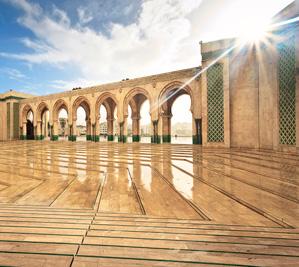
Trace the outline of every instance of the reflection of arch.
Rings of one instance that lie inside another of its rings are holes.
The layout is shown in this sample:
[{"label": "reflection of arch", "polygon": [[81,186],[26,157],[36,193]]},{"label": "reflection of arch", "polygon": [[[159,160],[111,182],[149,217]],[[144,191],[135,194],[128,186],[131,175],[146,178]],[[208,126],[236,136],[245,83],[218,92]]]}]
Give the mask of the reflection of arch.
[{"label": "reflection of arch", "polygon": [[60,110],[65,109],[67,113],[69,113],[68,106],[66,102],[62,99],[60,99],[56,101],[53,107],[53,119],[54,121],[58,121],[58,118]]},{"label": "reflection of arch", "polygon": [[133,116],[136,114],[139,114],[142,104],[147,100],[149,100],[150,105],[150,109],[151,111],[152,101],[152,100],[149,94],[145,89],[138,87],[136,87],[129,91],[125,98],[124,103],[124,112],[123,110],[124,117],[127,117],[128,115],[128,104],[131,107]]},{"label": "reflection of arch", "polygon": [[77,118],[77,109],[81,106],[84,110],[86,114],[86,120],[88,120],[90,115],[90,103],[87,98],[83,96],[80,96],[74,101],[73,106],[73,120],[75,121]]},{"label": "reflection of arch", "polygon": [[160,113],[163,114],[171,115],[171,109],[172,105],[178,97],[184,94],[188,94],[190,96],[191,100],[191,105],[190,110],[192,114],[193,112],[193,106],[194,100],[193,93],[191,89],[188,85],[183,84],[182,82],[176,81],[165,86],[162,90],[159,96],[159,99]]}]

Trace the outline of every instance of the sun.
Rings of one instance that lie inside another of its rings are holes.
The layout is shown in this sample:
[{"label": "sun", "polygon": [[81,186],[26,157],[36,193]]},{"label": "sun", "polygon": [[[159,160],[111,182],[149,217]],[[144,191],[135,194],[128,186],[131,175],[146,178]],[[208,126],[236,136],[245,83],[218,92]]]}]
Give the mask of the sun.
[{"label": "sun", "polygon": [[270,22],[259,20],[261,21],[256,20],[249,23],[245,26],[243,28],[241,33],[239,37],[241,43],[257,43],[263,40],[266,36],[269,29]]},{"label": "sun", "polygon": [[239,37],[241,43],[256,43],[262,41],[266,36],[270,26],[270,21],[262,18],[261,19],[255,18],[251,19],[253,20],[247,22],[243,25],[242,30]]}]

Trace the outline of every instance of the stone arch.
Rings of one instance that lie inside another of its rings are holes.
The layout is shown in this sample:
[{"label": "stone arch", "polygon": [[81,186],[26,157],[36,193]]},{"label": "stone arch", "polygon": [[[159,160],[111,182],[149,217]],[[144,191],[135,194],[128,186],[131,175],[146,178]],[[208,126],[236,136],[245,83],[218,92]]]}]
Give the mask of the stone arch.
[{"label": "stone arch", "polygon": [[49,109],[48,105],[44,102],[41,102],[38,106],[36,112],[36,117],[37,121],[41,121],[42,119],[43,112],[47,111],[45,110],[49,110]]},{"label": "stone arch", "polygon": [[61,109],[65,109],[69,115],[69,109],[67,103],[62,99],[58,99],[55,103],[53,107],[53,119],[54,121],[58,121],[59,112]]},{"label": "stone arch", "polygon": [[[190,86],[178,81],[174,81],[166,85],[161,91],[159,95],[158,101],[159,105],[159,123],[160,133],[162,136],[163,143],[171,143],[171,135],[172,107],[177,98],[181,96],[186,94],[190,96],[191,102],[190,110],[193,118],[194,95]],[[194,119],[192,119],[192,132],[194,125]]]},{"label": "stone arch", "polygon": [[190,110],[193,115],[194,98],[194,94],[190,86],[178,81],[174,81],[166,85],[160,92],[158,102],[159,100],[159,108],[160,114],[167,113],[171,113],[171,109],[172,105],[176,99],[180,96],[184,94],[188,94],[190,97],[191,101],[191,105]]},{"label": "stone arch", "polygon": [[[128,92],[124,99],[123,108],[124,119],[128,118],[129,111],[129,105],[131,108],[132,113],[130,118],[132,125],[132,140],[133,142],[137,142],[141,141],[141,128],[140,123],[141,115],[140,117],[141,108],[144,102],[148,100],[150,105],[149,112],[150,114],[152,103],[152,99],[148,91],[143,88],[139,87],[135,87]],[[125,134],[123,135],[127,136],[128,132],[128,122],[129,121],[125,120],[126,129],[124,130]]]},{"label": "stone arch", "polygon": [[30,104],[26,104],[22,109],[22,113],[21,111],[22,116],[21,121],[22,123],[26,123],[27,121],[27,116],[30,111],[31,111],[33,115],[33,119],[35,115],[32,107]]},{"label": "stone arch", "polygon": [[[22,133],[21,135],[21,139],[27,139],[31,140],[35,138],[34,123],[35,117],[35,113],[33,110],[32,106],[28,104],[27,104],[22,108],[21,115],[22,116],[21,121],[22,125],[21,126]],[[29,112],[33,112],[32,113],[33,116],[32,121],[28,120],[28,116]]]},{"label": "stone arch", "polygon": [[77,112],[76,114],[77,109],[81,106],[85,111],[86,115],[86,120],[89,119],[91,112],[91,106],[89,100],[84,96],[78,96],[73,103],[72,107],[73,113],[72,111],[73,119],[75,122],[77,118]]},{"label": "stone arch", "polygon": [[124,117],[127,117],[128,115],[128,107],[130,104],[133,113],[134,112],[138,112],[138,108],[139,108],[136,102],[137,101],[132,101],[135,97],[139,95],[143,96],[142,102],[140,106],[142,105],[144,101],[149,100],[150,106],[150,111],[151,109],[152,103],[152,99],[148,91],[143,88],[139,87],[135,87],[129,91],[125,97],[124,101],[123,110]]},{"label": "stone arch", "polygon": [[107,117],[109,117],[109,118],[113,116],[115,108],[116,108],[120,105],[118,105],[118,101],[114,95],[112,93],[108,92],[107,93],[101,94],[98,98],[96,102],[95,107],[96,120],[100,119],[99,118],[99,114],[100,106],[103,105],[105,106],[107,113]]}]

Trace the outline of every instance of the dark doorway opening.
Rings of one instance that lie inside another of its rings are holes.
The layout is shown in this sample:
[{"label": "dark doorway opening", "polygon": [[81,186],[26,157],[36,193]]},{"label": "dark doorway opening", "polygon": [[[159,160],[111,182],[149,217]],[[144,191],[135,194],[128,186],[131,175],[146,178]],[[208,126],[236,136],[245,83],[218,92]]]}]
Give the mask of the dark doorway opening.
[{"label": "dark doorway opening", "polygon": [[26,128],[27,136],[27,140],[34,140],[34,128],[33,123],[29,120],[27,120]]}]

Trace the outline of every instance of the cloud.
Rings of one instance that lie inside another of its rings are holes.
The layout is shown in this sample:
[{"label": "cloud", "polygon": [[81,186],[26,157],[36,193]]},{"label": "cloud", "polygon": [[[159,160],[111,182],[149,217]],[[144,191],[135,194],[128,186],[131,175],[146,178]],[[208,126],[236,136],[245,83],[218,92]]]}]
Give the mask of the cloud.
[{"label": "cloud", "polygon": [[28,78],[27,76],[20,71],[16,69],[12,68],[1,68],[0,71],[0,73],[4,74],[6,76],[10,79],[13,80],[22,81]]},{"label": "cloud", "polygon": [[0,56],[25,61],[32,64],[50,64],[62,67],[69,63],[80,70],[81,74],[79,81],[98,81],[98,83],[120,80],[125,77],[131,78],[199,65],[200,59],[197,36],[190,37],[192,26],[191,22],[188,18],[189,14],[200,6],[201,0],[149,0],[142,3],[140,14],[135,22],[126,26],[119,24],[111,24],[109,28],[110,37],[83,25],[92,19],[88,11],[80,8],[78,12],[80,26],[70,24],[70,20],[65,12],[55,7],[52,13],[46,13],[39,5],[33,4],[25,0],[9,0],[13,4],[25,12],[18,20],[20,24],[29,29],[35,34],[35,39],[22,39],[23,44],[32,49],[32,53],[10,54],[0,52]]},{"label": "cloud", "polygon": [[78,10],[77,11],[79,19],[80,24],[84,24],[82,25],[89,23],[91,20],[92,22],[93,17],[86,8],[80,7],[76,9]]},{"label": "cloud", "polygon": [[92,86],[98,83],[98,81],[95,81],[83,79],[79,78],[80,79],[70,80],[54,80],[50,82],[50,87],[59,91],[63,91],[70,90],[74,88],[82,87],[87,87]]}]

